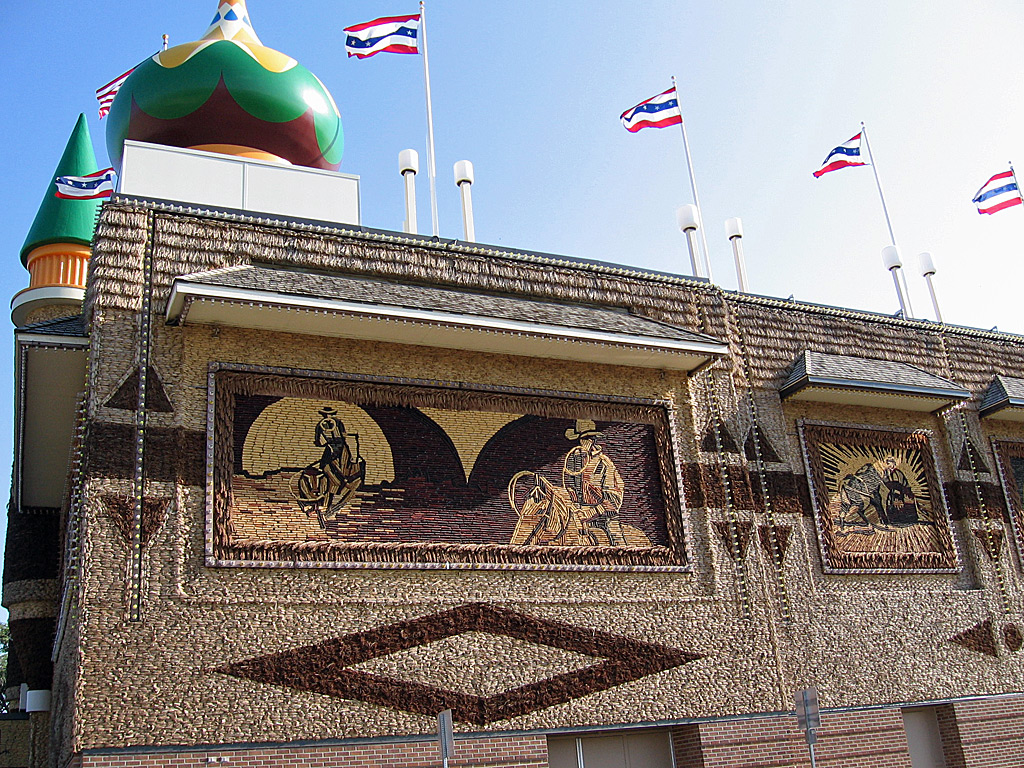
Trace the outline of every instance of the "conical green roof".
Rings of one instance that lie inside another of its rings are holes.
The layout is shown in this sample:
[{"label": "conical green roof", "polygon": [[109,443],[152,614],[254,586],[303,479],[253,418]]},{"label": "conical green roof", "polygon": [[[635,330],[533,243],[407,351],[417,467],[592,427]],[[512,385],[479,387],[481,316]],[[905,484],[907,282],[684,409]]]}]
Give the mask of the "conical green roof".
[{"label": "conical green roof", "polygon": [[21,251],[21,261],[25,265],[27,255],[33,248],[52,243],[74,243],[89,245],[93,236],[97,212],[101,204],[99,199],[86,200],[57,198],[55,183],[56,176],[84,176],[99,171],[85,115],[81,114],[54,173],[48,183],[43,199]]}]

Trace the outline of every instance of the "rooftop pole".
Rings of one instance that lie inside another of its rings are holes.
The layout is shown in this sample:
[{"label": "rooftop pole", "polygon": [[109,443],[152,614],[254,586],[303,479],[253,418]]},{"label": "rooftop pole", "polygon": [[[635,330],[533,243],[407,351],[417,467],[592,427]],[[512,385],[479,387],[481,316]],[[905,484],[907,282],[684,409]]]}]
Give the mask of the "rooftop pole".
[{"label": "rooftop pole", "polygon": [[431,207],[432,233],[435,237],[439,235],[439,226],[437,206],[436,179],[436,167],[432,110],[428,57],[428,50],[424,0],[420,0],[420,32],[424,67],[427,119],[428,140],[427,147],[427,160]]},{"label": "rooftop pole", "polygon": [[[865,123],[861,121],[862,133],[870,164],[873,171],[883,211],[890,237],[890,243],[893,247],[897,246],[880,179],[871,148]],[[903,274],[892,273],[895,280],[903,282],[902,293],[906,303],[903,307],[905,319],[912,319],[914,315],[907,286]]]},{"label": "rooftop pole", "polygon": [[1021,187],[1018,180],[1016,176],[1015,170],[1013,166],[1012,161],[1008,163],[1012,176],[1013,180],[1017,187],[1018,195],[1024,199],[1024,195],[1021,191]]},{"label": "rooftop pole", "polygon": [[[703,222],[703,216],[701,211],[691,156],[688,146],[685,121],[682,117],[681,105],[679,105],[679,97],[676,79],[674,74],[671,78],[680,114],[680,124],[683,144],[691,188],[699,220]],[[704,227],[699,228],[702,241],[705,266],[708,279],[713,283],[713,278],[707,242]]]}]

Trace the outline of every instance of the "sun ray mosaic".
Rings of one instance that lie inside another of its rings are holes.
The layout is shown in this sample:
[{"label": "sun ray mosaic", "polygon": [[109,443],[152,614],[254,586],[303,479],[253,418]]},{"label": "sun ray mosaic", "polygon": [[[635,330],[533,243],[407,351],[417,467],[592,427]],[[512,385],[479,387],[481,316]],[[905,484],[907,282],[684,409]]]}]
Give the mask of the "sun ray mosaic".
[{"label": "sun ray mosaic", "polygon": [[800,434],[812,488],[812,497],[825,570],[831,572],[905,572],[910,571],[953,572],[959,568],[948,512],[937,473],[929,434],[924,431],[904,431],[802,421]]}]

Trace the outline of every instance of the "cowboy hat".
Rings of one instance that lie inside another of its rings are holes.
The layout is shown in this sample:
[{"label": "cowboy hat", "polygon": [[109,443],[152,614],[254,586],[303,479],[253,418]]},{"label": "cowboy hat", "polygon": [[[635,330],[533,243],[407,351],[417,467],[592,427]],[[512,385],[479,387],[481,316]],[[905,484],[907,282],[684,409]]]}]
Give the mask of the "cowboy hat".
[{"label": "cowboy hat", "polygon": [[571,427],[565,431],[566,438],[573,441],[589,437],[600,437],[604,434],[597,429],[595,422],[591,420],[576,419],[575,424],[575,428]]}]

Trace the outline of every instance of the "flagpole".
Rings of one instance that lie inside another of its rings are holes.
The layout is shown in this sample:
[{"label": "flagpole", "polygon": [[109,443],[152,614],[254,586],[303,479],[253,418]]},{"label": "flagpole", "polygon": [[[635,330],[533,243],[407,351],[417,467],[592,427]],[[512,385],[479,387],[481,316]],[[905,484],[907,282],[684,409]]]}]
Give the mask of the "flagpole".
[{"label": "flagpole", "polygon": [[685,124],[682,114],[676,80],[674,74],[671,78],[680,114],[680,125],[684,150],[689,176],[691,188],[700,221],[699,229],[703,243],[704,261],[708,279],[713,283],[713,278],[705,231],[704,220],[699,200],[691,156],[688,146]]},{"label": "flagpole", "polygon": [[1022,193],[1021,187],[1017,179],[1015,171],[1011,160],[1008,163],[1014,182],[1017,186],[1017,191],[1022,200],[1024,200],[1024,193]]},{"label": "flagpole", "polygon": [[891,245],[896,246],[896,242],[892,227],[875,161],[874,161],[866,128],[865,123],[861,121],[862,133],[867,150],[869,159],[874,175],[890,237],[890,241]]},{"label": "flagpole", "polygon": [[[890,242],[893,247],[897,246],[880,179],[877,168],[870,145],[865,123],[862,120],[861,124],[864,141],[868,154],[869,161],[873,171],[883,211],[890,237]],[[900,278],[903,284],[903,292],[906,298],[906,309],[907,319],[912,319],[914,315],[910,300],[909,290],[904,276],[900,274]]]},{"label": "flagpole", "polygon": [[439,235],[439,224],[437,206],[436,181],[436,169],[430,81],[429,72],[427,39],[424,0],[420,0],[420,31],[424,68],[428,135],[427,156],[431,206],[432,232],[435,237]]}]

